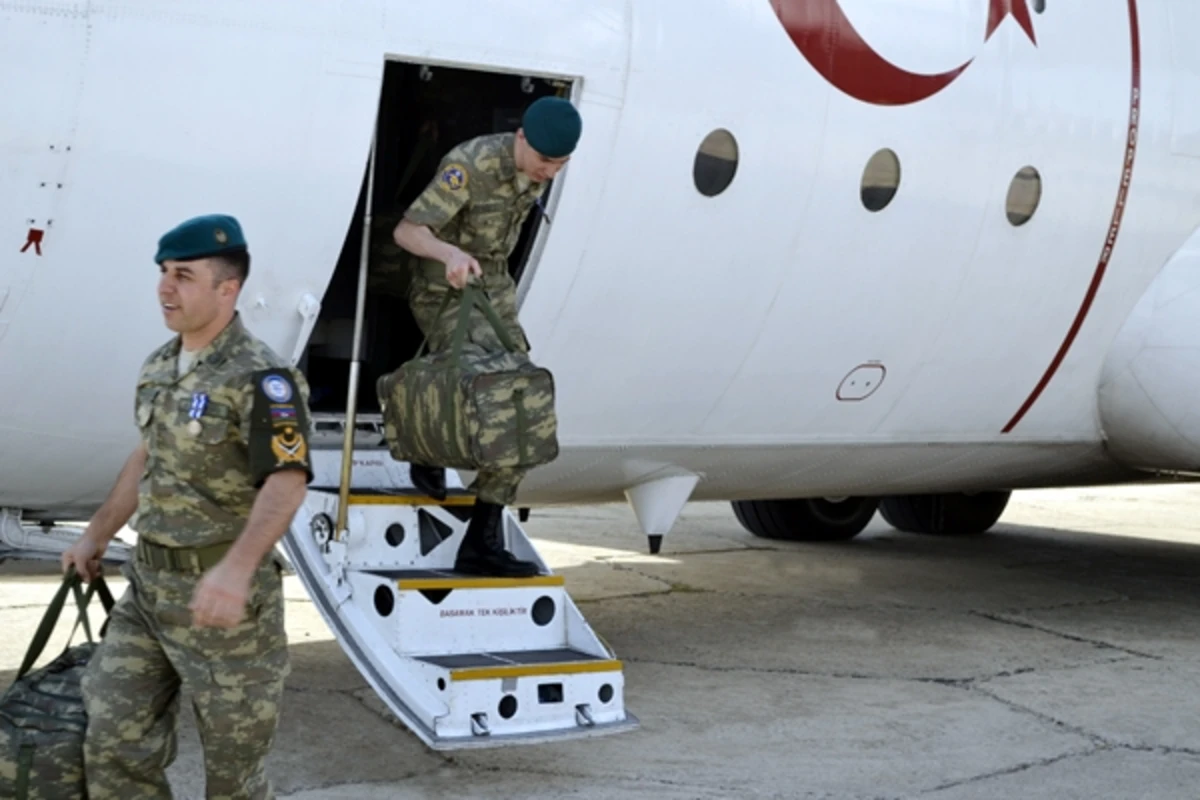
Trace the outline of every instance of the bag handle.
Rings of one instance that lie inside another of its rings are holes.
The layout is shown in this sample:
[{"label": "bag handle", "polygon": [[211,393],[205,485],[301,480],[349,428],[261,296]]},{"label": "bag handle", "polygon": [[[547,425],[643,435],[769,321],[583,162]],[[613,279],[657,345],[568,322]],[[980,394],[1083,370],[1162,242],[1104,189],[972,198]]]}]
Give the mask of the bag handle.
[{"label": "bag handle", "polygon": [[[482,288],[475,289],[474,303],[484,315],[492,326],[503,346],[510,351],[516,351],[517,347]],[[470,283],[467,288],[471,288]]]},{"label": "bag handle", "polygon": [[113,596],[101,576],[97,576],[88,589],[86,595],[81,592],[80,585],[82,580],[72,564],[68,570],[58,590],[48,607],[28,649],[15,680],[20,680],[32,667],[43,651],[57,623],[63,609],[68,593],[73,593],[80,615],[72,632],[71,637],[82,620],[90,642],[91,638],[90,624],[86,615],[86,607],[93,594],[99,593],[106,612],[111,612],[113,605]]},{"label": "bag handle", "polygon": [[[111,615],[114,602],[112,594],[100,575],[90,583],[86,593],[82,593],[78,582],[73,583],[73,591],[79,611],[76,621],[63,651],[64,653],[70,647],[70,643],[79,627],[82,623],[89,643],[95,641],[92,635],[90,621],[86,612],[87,607],[93,595],[99,594],[107,616]],[[107,617],[101,627],[100,636],[104,637],[108,622]]]},{"label": "bag handle", "polygon": [[[460,364],[461,351],[465,341],[467,328],[469,324],[469,313],[472,307],[478,308],[494,330],[502,345],[510,352],[518,351],[515,343],[488,299],[482,287],[470,280],[462,290],[451,289],[447,291],[435,318],[435,322],[440,319],[448,307],[451,299],[456,294],[460,295],[458,318],[452,340],[450,351],[452,355],[452,364],[457,368]],[[425,353],[429,338],[425,336],[415,358],[419,358]]]}]

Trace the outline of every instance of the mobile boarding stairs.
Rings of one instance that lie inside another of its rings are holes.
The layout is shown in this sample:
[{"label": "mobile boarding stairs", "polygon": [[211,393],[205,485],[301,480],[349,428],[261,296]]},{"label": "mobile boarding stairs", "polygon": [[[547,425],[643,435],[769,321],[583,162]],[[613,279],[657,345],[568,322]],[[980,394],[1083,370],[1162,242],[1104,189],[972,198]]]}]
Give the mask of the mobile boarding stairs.
[{"label": "mobile boarding stairs", "polygon": [[563,578],[548,569],[508,508],[504,518],[506,541],[516,557],[537,563],[543,574],[530,578],[490,578],[453,573],[453,566],[474,502],[453,470],[447,470],[448,497],[442,503],[417,493],[409,481],[407,464],[392,460],[383,437],[381,416],[360,415],[356,418],[344,535],[337,536],[346,426],[343,417],[315,415],[311,454],[315,477],[284,541],[286,553],[308,593],[350,659],[393,714],[429,746],[437,750],[555,741],[635,729],[639,723],[624,707],[622,664],[590,627],[565,590]]}]

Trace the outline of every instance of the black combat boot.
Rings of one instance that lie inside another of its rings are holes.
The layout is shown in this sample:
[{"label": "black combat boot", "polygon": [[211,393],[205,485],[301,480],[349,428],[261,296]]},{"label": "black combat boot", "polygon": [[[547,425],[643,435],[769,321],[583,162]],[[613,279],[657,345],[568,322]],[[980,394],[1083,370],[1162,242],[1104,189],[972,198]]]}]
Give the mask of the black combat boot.
[{"label": "black combat boot", "polygon": [[496,577],[529,577],[539,574],[539,568],[535,563],[518,560],[504,549],[503,525],[503,514],[504,506],[476,500],[466,534],[457,556],[455,571],[469,574]]},{"label": "black combat boot", "polygon": [[416,489],[426,495],[438,501],[446,500],[447,494],[445,479],[445,469],[441,467],[430,467],[414,463],[410,465],[410,479]]}]

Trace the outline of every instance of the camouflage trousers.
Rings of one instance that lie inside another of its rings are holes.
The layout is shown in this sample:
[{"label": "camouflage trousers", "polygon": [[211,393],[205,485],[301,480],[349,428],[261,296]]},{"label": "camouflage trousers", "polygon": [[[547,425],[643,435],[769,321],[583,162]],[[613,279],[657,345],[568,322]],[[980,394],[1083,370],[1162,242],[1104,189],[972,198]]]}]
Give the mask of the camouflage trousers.
[{"label": "camouflage trousers", "polygon": [[[409,292],[410,307],[421,332],[428,338],[427,351],[436,354],[450,348],[458,319],[458,305],[452,300],[440,315],[446,295],[451,289],[444,276],[444,267],[440,264],[432,266],[425,262],[427,272],[418,272],[412,279]],[[531,347],[517,316],[515,285],[505,266],[481,264],[484,274],[481,283],[489,301],[507,332],[520,351],[528,353]],[[480,470],[468,489],[481,501],[510,506],[515,500],[518,487],[528,470],[514,468]],[[501,351],[505,349],[490,323],[478,309],[471,310],[465,341],[490,351]],[[436,267],[442,267],[440,276]]]},{"label": "camouflage trousers", "polygon": [[106,635],[83,678],[82,689],[89,720],[84,746],[85,770],[89,800],[144,800],[173,797],[164,772],[177,755],[177,718],[182,691],[189,694],[204,753],[208,800],[262,800],[275,797],[263,765],[275,738],[285,680],[290,670],[284,621],[284,603],[280,571],[270,558],[256,575],[243,622],[231,629],[192,627],[188,607],[200,575],[156,570],[131,560],[122,570],[129,580],[128,589],[113,608]]}]

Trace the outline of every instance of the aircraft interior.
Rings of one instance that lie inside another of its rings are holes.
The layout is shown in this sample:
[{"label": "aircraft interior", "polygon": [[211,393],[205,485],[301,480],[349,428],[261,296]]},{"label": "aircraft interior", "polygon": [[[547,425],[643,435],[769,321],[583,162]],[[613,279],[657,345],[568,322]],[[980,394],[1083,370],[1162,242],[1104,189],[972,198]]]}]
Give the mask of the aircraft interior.
[{"label": "aircraft interior", "polygon": [[[387,254],[381,251],[408,205],[418,196],[434,176],[442,156],[455,145],[480,135],[517,130],[525,108],[540,96],[569,93],[570,83],[524,76],[388,61],[385,66],[378,118],[374,185],[371,210],[373,234],[368,253],[368,274],[356,414],[378,414],[379,408],[374,388],[377,379],[415,355],[423,340],[409,310],[406,296],[379,266]],[[322,415],[344,414],[347,409],[350,361],[352,357],[357,285],[360,270],[367,176],[364,168],[364,181],[335,271],[324,296],[320,316],[299,365],[310,382],[312,412]],[[528,259],[542,215],[530,213],[510,260],[510,272],[518,281]]]}]

